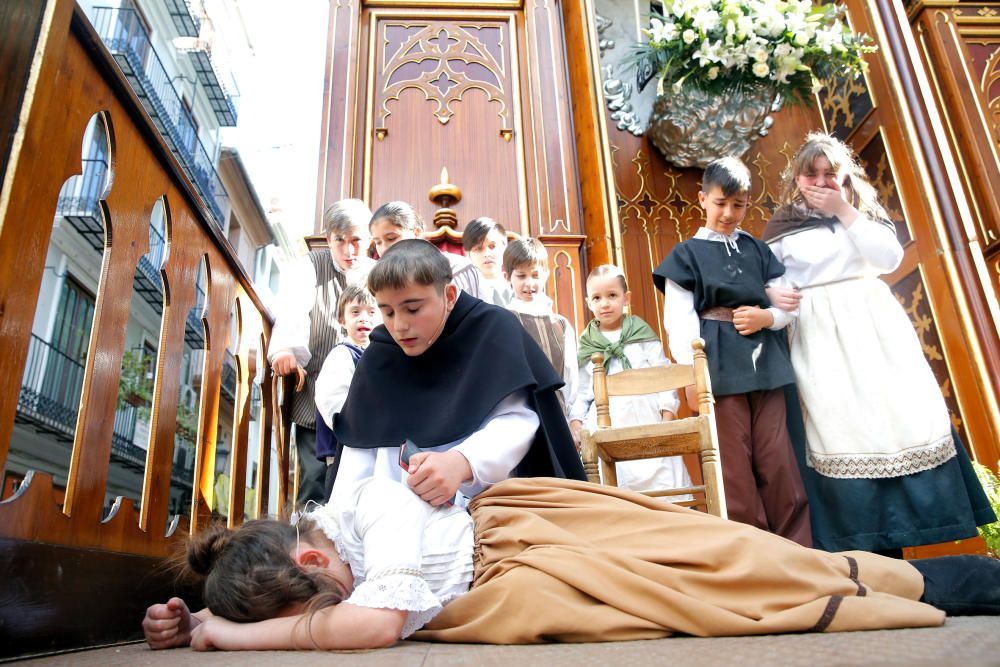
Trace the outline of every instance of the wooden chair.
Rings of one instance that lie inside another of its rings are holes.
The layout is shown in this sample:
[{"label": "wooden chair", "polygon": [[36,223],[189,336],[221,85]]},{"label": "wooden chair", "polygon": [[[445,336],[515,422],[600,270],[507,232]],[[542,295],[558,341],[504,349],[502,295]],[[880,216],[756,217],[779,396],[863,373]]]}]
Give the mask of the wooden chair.
[{"label": "wooden chair", "polygon": [[[597,465],[599,459],[605,485],[617,486],[615,462],[695,453],[699,454],[704,484],[678,489],[648,491],[647,495],[658,497],[704,493],[705,500],[680,501],[676,504],[690,506],[705,505],[709,513],[727,519],[712,394],[703,339],[692,340],[694,355],[693,365],[683,365],[627,370],[608,376],[605,370],[603,354],[592,354],[594,393],[597,416],[597,430],[592,432],[585,429],[580,433],[584,466],[590,482],[600,483]],[[609,410],[609,397],[646,394],[669,390],[680,390],[693,384],[697,391],[699,415],[655,424],[618,427],[612,425]]]}]

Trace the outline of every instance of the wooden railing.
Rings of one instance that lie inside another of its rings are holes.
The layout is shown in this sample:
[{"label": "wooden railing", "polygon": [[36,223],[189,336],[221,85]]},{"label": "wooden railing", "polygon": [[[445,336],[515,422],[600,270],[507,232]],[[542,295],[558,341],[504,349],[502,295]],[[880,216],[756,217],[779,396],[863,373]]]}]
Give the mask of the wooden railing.
[{"label": "wooden railing", "polygon": [[[287,490],[287,441],[277,443],[278,462],[270,457],[274,427],[272,379],[264,358],[272,320],[195,187],[179,165],[81,9],[71,0],[16,0],[0,3],[0,38],[6,42],[0,63],[6,81],[0,85],[0,317],[0,456],[0,469],[6,465],[52,226],[61,187],[68,177],[81,173],[81,144],[87,124],[96,113],[110,140],[110,178],[99,202],[105,228],[105,245],[63,505],[58,506],[49,475],[30,472],[14,495],[0,504],[0,652],[2,657],[136,637],[141,610],[172,587],[160,565],[187,533],[203,527],[211,515],[220,390],[231,317],[237,317],[236,340],[229,340],[236,364],[233,440],[228,472],[231,480],[245,480],[249,448],[258,449],[255,516],[266,514],[271,465],[277,465],[280,491],[274,513],[284,513]],[[121,499],[105,517],[105,497],[135,267],[149,250],[149,220],[155,202],[162,202],[166,216],[166,257],[160,269],[164,299],[142,493],[137,509],[131,499]],[[197,278],[201,266],[205,267],[207,290],[201,321],[205,344],[190,526],[167,516],[187,315],[198,299]],[[260,441],[248,443],[251,405],[259,405]],[[228,508],[244,507],[244,484],[231,483]],[[263,363],[260,401],[251,401],[251,384]],[[229,524],[242,522],[243,512],[230,511]],[[49,611],[31,617],[23,611],[41,606]]]}]

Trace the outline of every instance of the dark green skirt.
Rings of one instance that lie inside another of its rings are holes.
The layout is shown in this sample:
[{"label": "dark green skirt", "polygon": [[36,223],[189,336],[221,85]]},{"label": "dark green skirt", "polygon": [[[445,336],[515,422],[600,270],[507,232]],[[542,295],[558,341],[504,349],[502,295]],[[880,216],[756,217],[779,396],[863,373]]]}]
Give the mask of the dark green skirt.
[{"label": "dark green skirt", "polygon": [[842,479],[823,476],[805,464],[806,437],[798,395],[795,386],[785,387],[789,432],[809,501],[814,547],[830,551],[860,550],[877,551],[938,543],[977,536],[977,527],[997,520],[957,433],[952,429],[957,451],[955,457],[933,469],[898,477],[874,479]]}]

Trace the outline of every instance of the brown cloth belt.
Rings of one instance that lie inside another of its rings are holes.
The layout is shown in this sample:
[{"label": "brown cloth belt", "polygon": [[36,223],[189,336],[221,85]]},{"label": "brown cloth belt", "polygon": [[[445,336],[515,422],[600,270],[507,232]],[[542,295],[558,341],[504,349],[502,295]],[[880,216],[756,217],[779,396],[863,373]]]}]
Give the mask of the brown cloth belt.
[{"label": "brown cloth belt", "polygon": [[733,322],[734,309],[728,307],[716,306],[701,311],[697,314],[700,319]]}]

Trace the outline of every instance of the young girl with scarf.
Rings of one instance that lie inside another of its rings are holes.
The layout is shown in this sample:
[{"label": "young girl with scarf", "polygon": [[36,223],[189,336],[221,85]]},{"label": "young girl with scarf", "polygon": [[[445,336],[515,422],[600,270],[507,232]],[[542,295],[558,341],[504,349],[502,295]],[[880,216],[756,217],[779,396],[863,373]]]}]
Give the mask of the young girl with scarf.
[{"label": "young girl with scarf", "polygon": [[[595,316],[579,339],[578,354],[580,377],[577,398],[570,412],[570,424],[577,444],[585,421],[589,429],[596,429],[596,411],[594,406],[592,354],[600,352],[604,357],[607,374],[612,374],[632,368],[644,368],[669,365],[661,343],[655,332],[640,318],[623,312],[631,297],[623,272],[614,265],[602,265],[592,270],[587,280],[587,304]],[[617,463],[616,467],[619,486],[637,491],[682,488],[692,485],[681,457],[676,456]],[[655,394],[611,397],[609,408],[613,426],[631,426],[673,420],[680,405],[676,392],[668,391]]]}]

